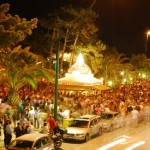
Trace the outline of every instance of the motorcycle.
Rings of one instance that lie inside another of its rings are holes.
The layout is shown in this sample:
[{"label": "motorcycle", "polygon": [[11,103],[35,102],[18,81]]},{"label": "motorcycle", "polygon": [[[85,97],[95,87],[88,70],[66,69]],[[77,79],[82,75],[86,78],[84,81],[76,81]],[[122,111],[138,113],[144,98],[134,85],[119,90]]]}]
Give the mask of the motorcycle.
[{"label": "motorcycle", "polygon": [[57,133],[51,136],[52,141],[53,139],[55,149],[57,149],[61,147],[63,141],[62,138],[63,140],[63,135],[59,134],[61,133]]},{"label": "motorcycle", "polygon": [[58,127],[60,128],[58,128],[55,130],[54,131],[51,135],[52,141],[53,139],[55,149],[57,149],[61,147],[63,140],[63,134],[64,134],[68,131],[66,129],[62,128]]},{"label": "motorcycle", "polygon": [[[61,147],[63,140],[63,134],[66,133],[66,129],[60,128],[59,127],[59,132],[55,133],[56,132],[52,132],[48,133],[52,140],[54,144],[55,149],[59,149]],[[40,131],[40,133],[45,133],[41,131]]]}]

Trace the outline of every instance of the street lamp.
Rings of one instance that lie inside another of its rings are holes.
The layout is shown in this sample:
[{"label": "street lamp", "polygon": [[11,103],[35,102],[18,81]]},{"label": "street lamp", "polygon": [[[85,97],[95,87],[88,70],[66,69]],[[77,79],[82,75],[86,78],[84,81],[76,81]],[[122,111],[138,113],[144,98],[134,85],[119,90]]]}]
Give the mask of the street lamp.
[{"label": "street lamp", "polygon": [[146,36],[145,45],[145,56],[147,54],[147,50],[148,42],[148,37],[150,34],[150,30],[146,32]]}]

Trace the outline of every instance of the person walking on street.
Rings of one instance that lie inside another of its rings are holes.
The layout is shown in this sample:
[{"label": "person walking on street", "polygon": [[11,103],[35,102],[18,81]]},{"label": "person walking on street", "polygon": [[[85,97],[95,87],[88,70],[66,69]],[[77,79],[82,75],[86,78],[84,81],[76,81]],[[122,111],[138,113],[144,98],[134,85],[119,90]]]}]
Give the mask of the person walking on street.
[{"label": "person walking on street", "polygon": [[9,121],[10,120],[6,120],[3,127],[4,133],[4,145],[6,145],[6,137],[7,139],[6,134],[6,126],[8,125]]},{"label": "person walking on street", "polygon": [[13,129],[12,128],[11,124],[11,120],[9,120],[7,125],[6,126],[6,138],[5,145],[7,145],[11,142]]},{"label": "person walking on street", "polygon": [[55,120],[52,116],[51,114],[50,114],[47,120],[49,128],[50,133],[53,133],[53,131],[56,125]]}]

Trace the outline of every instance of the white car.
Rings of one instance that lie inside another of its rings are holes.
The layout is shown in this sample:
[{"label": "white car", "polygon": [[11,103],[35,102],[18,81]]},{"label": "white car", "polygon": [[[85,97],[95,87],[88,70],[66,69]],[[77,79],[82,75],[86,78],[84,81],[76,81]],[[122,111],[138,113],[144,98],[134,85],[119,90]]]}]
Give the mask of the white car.
[{"label": "white car", "polygon": [[111,111],[105,111],[103,112],[102,112],[101,116],[103,124],[102,129],[103,127],[103,131],[113,131],[113,130],[123,126],[124,125],[123,122],[124,118],[117,112]]},{"label": "white car", "polygon": [[54,146],[53,142],[50,137],[51,136],[49,136],[46,134],[36,133],[32,133],[34,134],[26,134],[14,139],[15,140],[11,141],[11,143],[7,146],[6,147],[7,150],[53,150],[55,149]]},{"label": "white car", "polygon": [[70,122],[69,126],[65,129],[67,129],[67,133],[63,135],[64,140],[74,140],[83,141],[87,141],[93,136],[97,134],[101,135],[102,133],[102,126],[101,117],[97,115],[83,115],[85,116],[81,116],[77,118]]}]

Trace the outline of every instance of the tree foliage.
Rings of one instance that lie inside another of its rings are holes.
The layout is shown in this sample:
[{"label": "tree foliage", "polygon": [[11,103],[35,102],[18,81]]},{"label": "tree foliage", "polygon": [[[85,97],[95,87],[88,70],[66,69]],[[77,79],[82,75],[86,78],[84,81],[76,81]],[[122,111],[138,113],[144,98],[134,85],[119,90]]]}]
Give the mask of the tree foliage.
[{"label": "tree foliage", "polygon": [[19,89],[28,83],[35,89],[37,89],[37,83],[36,79],[40,77],[41,78],[46,78],[48,81],[53,82],[53,76],[52,72],[49,72],[45,69],[38,65],[38,56],[33,54],[34,53],[29,52],[29,48],[21,49],[21,46],[19,46],[12,50],[9,50],[9,53],[1,53],[0,55],[3,59],[1,60],[0,67],[2,68],[0,72],[0,76],[1,80],[5,86],[7,86],[9,90],[9,94],[8,101],[10,105],[13,105],[18,103],[19,97],[18,92],[19,94]]},{"label": "tree foliage", "polygon": [[15,46],[20,42],[24,40],[27,36],[32,34],[32,30],[37,27],[37,18],[31,19],[30,21],[26,21],[28,20],[24,18],[22,19],[17,15],[13,16],[9,14],[8,13],[10,6],[7,2],[6,4],[4,4],[0,5],[0,46],[1,50],[7,50],[7,48],[11,48]]}]

